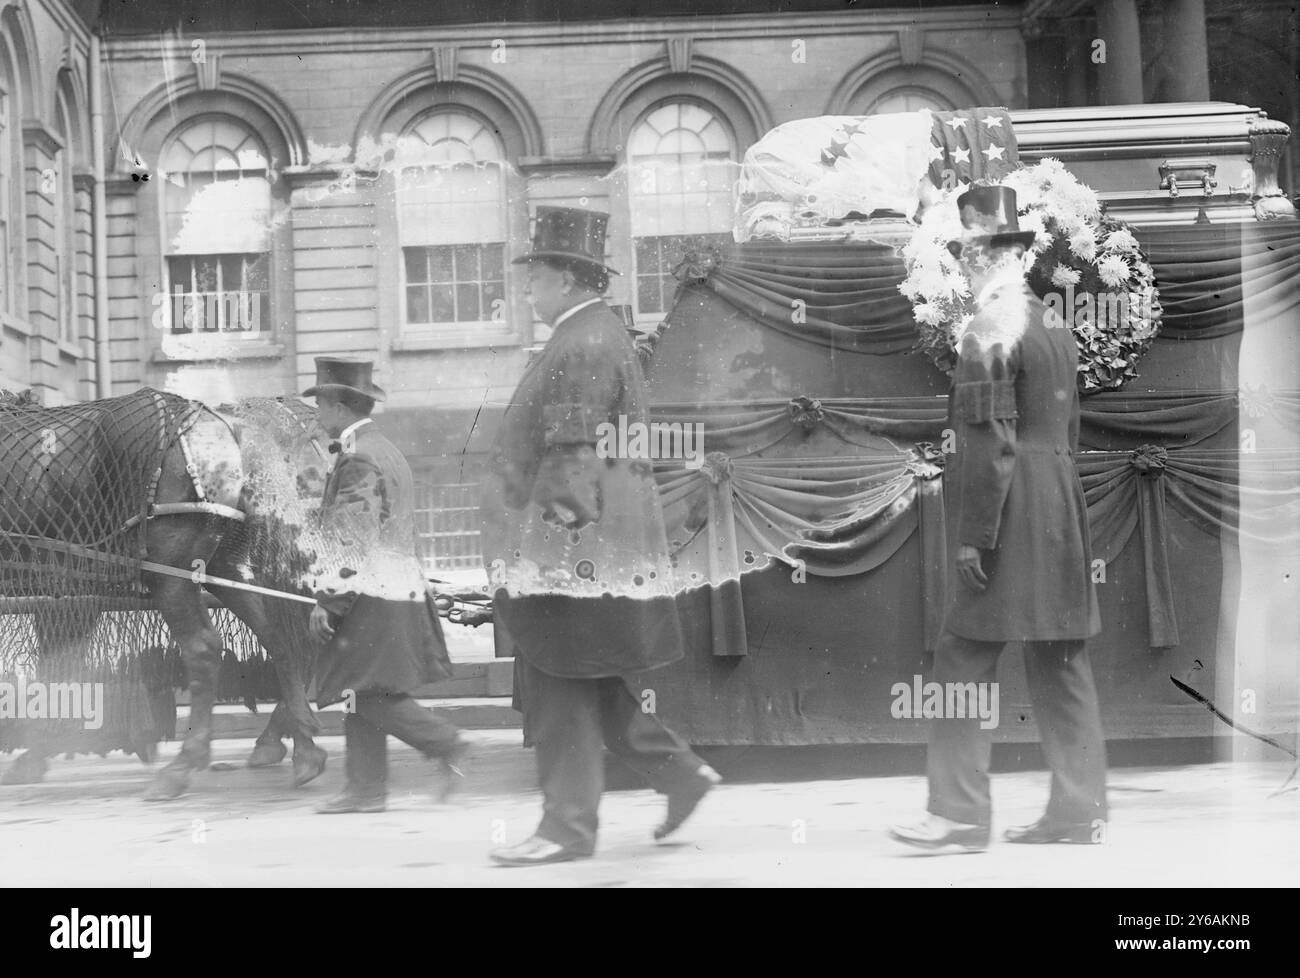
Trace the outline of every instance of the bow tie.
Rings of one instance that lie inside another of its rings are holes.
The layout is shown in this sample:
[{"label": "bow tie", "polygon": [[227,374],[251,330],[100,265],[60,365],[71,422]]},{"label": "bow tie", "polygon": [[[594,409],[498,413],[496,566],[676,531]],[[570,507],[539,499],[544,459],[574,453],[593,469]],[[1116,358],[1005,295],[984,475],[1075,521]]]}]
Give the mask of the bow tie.
[{"label": "bow tie", "polygon": [[342,446],[340,441],[336,440],[329,443],[328,450],[330,454],[339,454],[342,450]]}]

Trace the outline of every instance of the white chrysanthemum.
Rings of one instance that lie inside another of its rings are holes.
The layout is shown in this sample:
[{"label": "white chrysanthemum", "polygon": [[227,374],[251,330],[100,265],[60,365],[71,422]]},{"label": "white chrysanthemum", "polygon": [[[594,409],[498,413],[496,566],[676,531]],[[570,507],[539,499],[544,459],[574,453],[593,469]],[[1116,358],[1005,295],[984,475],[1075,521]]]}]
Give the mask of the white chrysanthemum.
[{"label": "white chrysanthemum", "polygon": [[1131,273],[1130,266],[1124,258],[1118,255],[1105,255],[1098,263],[1098,272],[1103,282],[1110,287],[1117,288],[1127,283]]},{"label": "white chrysanthemum", "polygon": [[1080,272],[1058,262],[1053,270],[1051,277],[1051,283],[1058,288],[1064,288],[1078,284],[1081,277]]},{"label": "white chrysanthemum", "polygon": [[917,322],[932,326],[939,326],[945,319],[943,311],[933,303],[926,302],[914,305],[913,314]]},{"label": "white chrysanthemum", "polygon": [[1110,251],[1129,252],[1136,252],[1139,247],[1137,240],[1127,229],[1121,229],[1112,232],[1108,235],[1104,243],[1105,248]]},{"label": "white chrysanthemum", "polygon": [[1096,252],[1096,242],[1091,228],[1085,225],[1072,233],[1069,238],[1069,246],[1072,253],[1082,260],[1087,261],[1092,261]]}]

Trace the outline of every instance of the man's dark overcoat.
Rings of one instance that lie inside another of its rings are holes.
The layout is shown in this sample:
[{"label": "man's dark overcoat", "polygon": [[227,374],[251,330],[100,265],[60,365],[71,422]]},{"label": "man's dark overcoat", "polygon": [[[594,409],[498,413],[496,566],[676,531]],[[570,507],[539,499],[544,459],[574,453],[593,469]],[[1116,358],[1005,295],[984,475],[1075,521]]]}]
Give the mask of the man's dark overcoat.
[{"label": "man's dark overcoat", "polygon": [[[620,676],[674,662],[684,655],[661,505],[650,458],[609,457],[612,442],[601,443],[602,425],[647,423],[647,400],[639,363],[624,326],[604,302],[595,302],[558,323],[545,348],[525,372],[503,417],[481,499],[484,549],[497,617],[530,665],[550,675],[572,679]],[[577,529],[558,528],[557,522],[571,514],[586,524]]]},{"label": "man's dark overcoat", "polygon": [[341,700],[349,689],[356,693],[406,693],[422,685],[450,677],[451,668],[437,613],[416,554],[413,477],[408,462],[372,422],[361,425],[345,443],[323,491],[317,561],[323,573],[317,584],[317,602],[328,610],[337,632],[322,653],[317,669],[317,702],[322,706]]},{"label": "man's dark overcoat", "polygon": [[[948,455],[944,476],[949,550],[947,628],[963,637],[991,641],[1083,639],[1099,632],[1100,620],[1091,574],[1091,551],[1084,494],[1072,457],[1078,442],[1079,404],[1076,382],[1078,351],[1072,331],[1058,319],[1049,319],[1044,305],[1018,275],[993,287],[961,339],[948,420],[955,434],[955,451]],[[989,582],[986,592],[976,593],[959,582],[953,564],[960,543],[979,548]]]}]

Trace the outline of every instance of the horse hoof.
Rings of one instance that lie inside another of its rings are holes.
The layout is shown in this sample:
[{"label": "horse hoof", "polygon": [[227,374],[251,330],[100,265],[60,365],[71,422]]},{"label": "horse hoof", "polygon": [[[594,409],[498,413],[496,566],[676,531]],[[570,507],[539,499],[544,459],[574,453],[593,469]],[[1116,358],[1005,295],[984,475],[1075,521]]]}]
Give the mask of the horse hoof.
[{"label": "horse hoof", "polygon": [[293,761],[294,776],[293,781],[294,787],[301,787],[318,777],[324,770],[328,754],[325,750],[314,746],[309,748],[295,749]]},{"label": "horse hoof", "polygon": [[280,763],[287,755],[287,749],[282,741],[277,740],[269,743],[257,743],[247,762],[247,768],[257,768],[273,766]]},{"label": "horse hoof", "polygon": [[190,784],[190,776],[188,772],[183,773],[164,770],[157,774],[144,795],[144,801],[161,801],[173,799],[183,794]]},{"label": "horse hoof", "polygon": [[34,757],[25,753],[17,758],[0,779],[0,784],[7,785],[14,785],[37,784],[43,780],[48,768],[46,760],[42,757]]}]

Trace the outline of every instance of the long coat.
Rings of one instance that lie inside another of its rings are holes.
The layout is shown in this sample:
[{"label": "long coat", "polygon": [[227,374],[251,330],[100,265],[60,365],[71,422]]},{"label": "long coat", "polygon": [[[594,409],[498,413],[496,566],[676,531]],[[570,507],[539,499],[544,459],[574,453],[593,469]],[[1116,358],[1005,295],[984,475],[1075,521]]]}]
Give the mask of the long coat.
[{"label": "long coat", "polygon": [[948,458],[944,476],[950,562],[961,543],[980,548],[989,586],[981,594],[964,587],[950,564],[947,629],[968,638],[991,641],[1080,639],[1096,634],[1101,625],[1091,575],[1091,549],[1083,490],[1072,457],[1078,442],[1077,346],[1071,330],[1058,320],[1049,321],[1043,304],[1019,276],[992,287],[960,342],[948,421],[956,436],[955,450]]},{"label": "long coat", "polygon": [[543,351],[526,370],[502,419],[481,498],[484,552],[497,616],[526,661],[547,674],[573,678],[618,676],[675,662],[684,655],[662,510],[650,458],[606,457],[629,453],[608,440],[608,428],[647,422],[644,382],[634,349],[621,322],[603,302],[596,302],[559,323]]},{"label": "long coat", "polygon": [[317,703],[323,706],[344,699],[345,691],[403,693],[450,676],[451,669],[437,611],[416,555],[413,478],[408,464],[398,449],[370,422],[355,430],[353,445],[345,445],[327,481],[322,500],[318,552],[317,603],[328,611],[336,631],[320,658],[317,669]]}]

